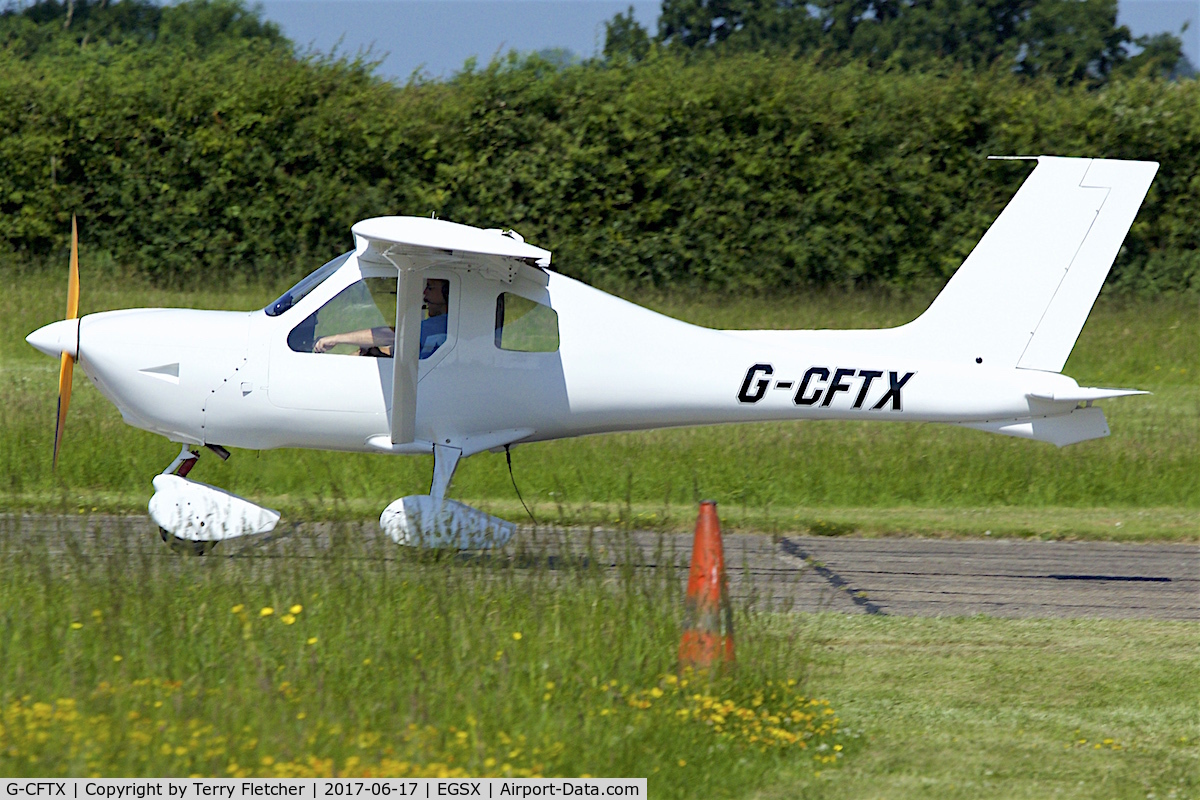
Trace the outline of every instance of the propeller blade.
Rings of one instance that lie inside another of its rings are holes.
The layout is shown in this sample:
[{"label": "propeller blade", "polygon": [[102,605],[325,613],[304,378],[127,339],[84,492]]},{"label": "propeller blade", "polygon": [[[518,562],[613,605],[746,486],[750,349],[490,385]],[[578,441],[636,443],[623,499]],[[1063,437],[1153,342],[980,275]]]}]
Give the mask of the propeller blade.
[{"label": "propeller blade", "polygon": [[53,459],[53,468],[56,469],[58,456],[64,430],[66,418],[70,400],[72,385],[74,358],[64,351],[61,356],[57,418],[54,440]]},{"label": "propeller blade", "polygon": [[79,289],[78,248],[77,218],[73,214],[72,221],[72,235],[69,270],[67,308],[65,319],[75,319],[78,315]]},{"label": "propeller blade", "polygon": [[[63,436],[70,400],[75,358],[64,351],[61,355],[57,416],[53,450],[52,468],[56,469],[58,456]],[[78,315],[79,292],[78,243],[77,221],[74,214],[72,220],[72,235],[69,268],[66,319],[76,319]]]}]

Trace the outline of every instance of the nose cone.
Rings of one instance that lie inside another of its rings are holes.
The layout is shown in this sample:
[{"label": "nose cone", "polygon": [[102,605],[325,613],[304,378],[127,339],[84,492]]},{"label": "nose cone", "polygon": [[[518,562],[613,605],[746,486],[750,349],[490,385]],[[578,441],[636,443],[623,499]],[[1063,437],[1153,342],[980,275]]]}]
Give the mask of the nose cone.
[{"label": "nose cone", "polygon": [[73,357],[77,357],[79,319],[57,321],[42,327],[27,336],[26,341],[36,349],[52,357],[59,357],[61,353],[65,352]]}]

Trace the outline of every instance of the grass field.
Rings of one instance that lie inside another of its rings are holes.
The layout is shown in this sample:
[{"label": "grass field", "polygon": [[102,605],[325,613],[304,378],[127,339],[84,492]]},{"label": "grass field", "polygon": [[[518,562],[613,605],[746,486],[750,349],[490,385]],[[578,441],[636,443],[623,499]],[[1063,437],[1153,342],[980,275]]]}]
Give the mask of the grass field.
[{"label": "grass field", "polygon": [[790,798],[948,798],[1131,798],[1200,798],[1200,721],[1196,675],[1200,665],[1196,624],[1141,621],[954,619],[911,619],[825,615],[804,622],[815,643],[809,689],[830,698],[845,722],[863,733],[863,743],[839,769],[803,774],[753,795],[764,800]]},{"label": "grass field", "polygon": [[511,561],[418,555],[389,546],[377,550],[354,531],[336,527],[330,544],[317,559],[275,557],[252,548],[235,557],[179,558],[119,535],[103,557],[71,540],[21,539],[0,524],[0,767],[1,775],[599,775],[648,777],[652,797],[810,798],[1186,798],[1200,796],[1200,720],[1196,715],[1197,625],[1147,621],[940,619],[760,613],[737,607],[738,668],[726,677],[677,676],[674,665],[681,613],[679,574],[601,570],[590,561],[550,563],[533,552]]},{"label": "grass field", "polygon": [[[539,519],[561,524],[594,523],[682,529],[692,524],[696,499],[709,496],[720,500],[727,523],[745,530],[978,535],[1134,539],[1200,539],[1200,301],[1184,298],[1135,301],[1101,298],[1065,370],[1083,385],[1138,387],[1154,394],[1104,403],[1113,436],[1064,448],[938,425],[825,422],[762,424],[624,434],[523,446],[513,449],[514,476]],[[62,315],[59,280],[40,275],[12,274],[0,305],[0,505],[14,509],[143,512],[151,479],[178,451],[163,438],[130,429],[87,382],[78,379],[59,472],[50,471],[57,365],[22,342],[27,332]],[[290,516],[373,517],[394,497],[427,490],[431,460],[297,451],[239,452],[227,464],[204,458],[192,475],[281,509]],[[917,316],[929,298],[828,294],[760,299],[650,297],[649,304],[674,316],[707,325],[735,327],[866,327],[897,324]],[[133,306],[260,307],[281,287],[246,287],[201,291],[168,291],[113,277],[84,284],[82,312]],[[452,495],[518,520],[524,518],[501,456],[481,454],[460,465]]]}]

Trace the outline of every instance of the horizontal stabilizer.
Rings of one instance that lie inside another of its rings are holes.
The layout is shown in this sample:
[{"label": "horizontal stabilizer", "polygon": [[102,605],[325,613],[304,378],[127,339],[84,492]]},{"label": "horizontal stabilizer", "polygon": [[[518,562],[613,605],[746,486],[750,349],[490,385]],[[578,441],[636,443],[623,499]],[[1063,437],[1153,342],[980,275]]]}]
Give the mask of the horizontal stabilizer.
[{"label": "horizontal stabilizer", "polygon": [[1066,392],[1044,393],[1031,392],[1027,394],[1028,398],[1051,402],[1064,402],[1077,403],[1128,396],[1149,394],[1149,392],[1131,389],[1120,389],[1085,387],[1080,387]]},{"label": "horizontal stabilizer", "polygon": [[1061,415],[1021,420],[1003,420],[978,423],[961,423],[964,427],[1021,438],[1047,442],[1060,447],[1088,440],[1106,437],[1110,432],[1103,411],[1097,407],[1089,407]]}]

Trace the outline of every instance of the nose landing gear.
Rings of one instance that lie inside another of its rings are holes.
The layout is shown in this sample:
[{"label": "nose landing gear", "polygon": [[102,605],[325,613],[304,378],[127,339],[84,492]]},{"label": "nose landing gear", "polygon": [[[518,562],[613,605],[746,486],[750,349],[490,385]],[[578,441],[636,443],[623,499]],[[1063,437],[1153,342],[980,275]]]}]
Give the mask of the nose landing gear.
[{"label": "nose landing gear", "polygon": [[[215,487],[189,480],[185,477],[198,460],[198,454],[185,445],[164,472],[153,479],[155,492],[148,505],[150,516],[159,527],[161,538],[175,551],[201,556],[208,554],[219,541],[251,534],[266,533],[274,529],[280,517],[279,512],[258,506],[247,500]],[[223,447],[213,445],[208,447],[224,460],[230,455]]]}]

